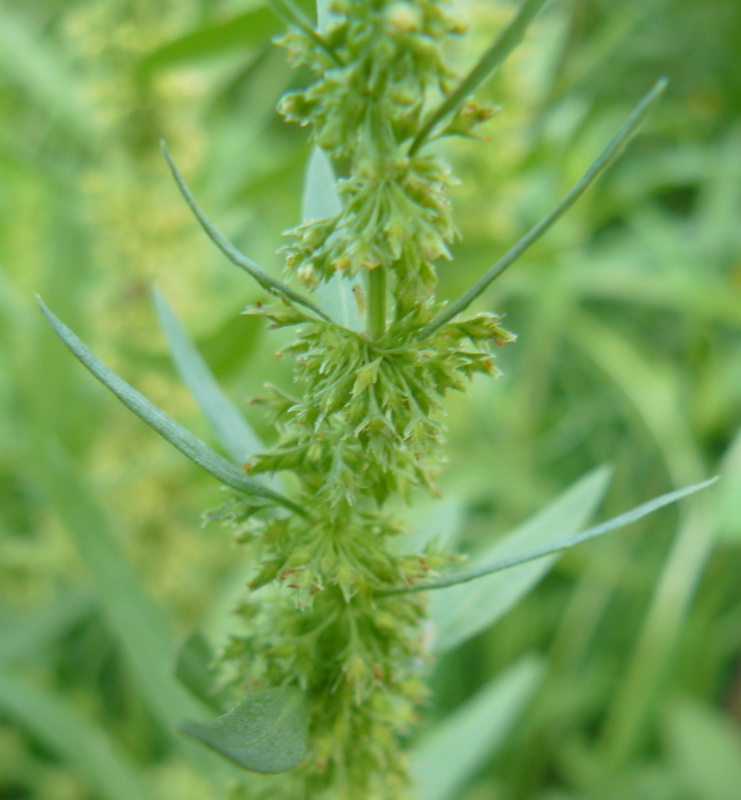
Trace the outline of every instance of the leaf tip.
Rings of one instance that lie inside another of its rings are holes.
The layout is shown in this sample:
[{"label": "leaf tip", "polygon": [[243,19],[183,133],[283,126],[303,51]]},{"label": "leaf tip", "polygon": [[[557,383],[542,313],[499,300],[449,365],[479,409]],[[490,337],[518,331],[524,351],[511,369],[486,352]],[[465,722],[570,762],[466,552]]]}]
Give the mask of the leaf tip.
[{"label": "leaf tip", "polygon": [[165,139],[161,137],[160,142],[160,149],[165,160],[172,174],[183,192],[183,180],[171,154]]},{"label": "leaf tip", "polygon": [[62,325],[60,321],[43,300],[39,293],[35,293],[35,297],[38,305],[41,310],[54,330],[59,334],[59,326]]}]

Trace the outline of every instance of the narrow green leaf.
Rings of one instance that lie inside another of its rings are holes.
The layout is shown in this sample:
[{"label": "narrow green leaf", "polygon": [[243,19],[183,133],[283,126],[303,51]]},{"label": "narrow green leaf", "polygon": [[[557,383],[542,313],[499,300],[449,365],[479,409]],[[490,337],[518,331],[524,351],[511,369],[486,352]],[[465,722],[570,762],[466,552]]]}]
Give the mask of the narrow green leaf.
[{"label": "narrow green leaf", "polygon": [[315,146],[312,150],[307,166],[302,203],[302,218],[304,222],[330,218],[339,215],[342,210],[342,204],[336,189],[336,177],[330,160],[321,148]]},{"label": "narrow green leaf", "polygon": [[165,44],[145,56],[139,63],[137,69],[140,76],[145,77],[156,71],[215,56],[220,56],[231,50],[239,50],[243,52],[247,46],[257,44],[262,45],[271,37],[280,32],[281,24],[267,8],[260,7],[213,24],[203,26]]},{"label": "narrow green leaf", "polygon": [[69,328],[60,321],[39,298],[40,306],[57,334],[71,351],[93,375],[112,391],[127,407],[174,446],[195,463],[224,484],[244,493],[263,497],[304,516],[306,512],[287,498],[247,477],[235,466],[210,448],[197,437],[171,418],[102,363]]},{"label": "narrow green leaf", "polygon": [[[609,484],[612,470],[603,467],[584,476],[541,512],[491,547],[477,558],[472,569],[434,581],[434,588],[441,588],[437,584],[447,581],[448,591],[433,595],[431,599],[431,615],[437,626],[435,650],[439,653],[457,646],[496,622],[520,600],[548,572],[556,560],[552,558],[495,575],[491,575],[486,571],[492,563],[519,563],[520,555],[536,545],[549,545],[573,534],[588,521],[600,503]],[[473,579],[467,577],[473,573],[487,575],[485,579],[472,583],[454,584]]]},{"label": "narrow green leaf", "polygon": [[548,0],[524,0],[514,17],[460,84],[429,117],[413,141],[409,151],[411,156],[417,152],[440,122],[454,113],[505,60],[522,41],[528,29]]},{"label": "narrow green leaf", "polygon": [[207,235],[211,240],[231,262],[242,269],[255,279],[259,285],[270,292],[279,294],[306,308],[327,321],[332,322],[331,318],[310,300],[294,290],[286,284],[270,275],[250,259],[238,251],[211,223],[197,204],[193,196],[173,160],[163,140],[162,145],[162,151],[178,187],[183,197],[196,218]]},{"label": "narrow green leaf", "polygon": [[262,773],[278,773],[287,771],[297,766],[303,759],[306,753],[308,730],[308,705],[305,694],[299,690],[290,688],[280,689],[275,688],[253,693],[224,715],[208,723],[185,721],[180,724],[182,730],[245,769]]},{"label": "narrow green leaf", "polygon": [[154,796],[140,778],[135,767],[129,758],[101,727],[75,713],[50,692],[34,687],[22,679],[0,673],[0,710],[4,716],[9,716],[41,742],[63,761],[70,765],[87,784],[95,795],[103,800],[154,800]]},{"label": "narrow green leaf", "polygon": [[449,587],[468,582],[535,560],[557,553],[628,525],[656,511],[681,499],[711,486],[720,479],[715,477],[705,481],[662,495],[606,522],[590,528],[580,534],[553,544],[537,548],[521,555],[509,558],[478,568],[462,572],[456,575],[423,585],[416,586],[404,591],[422,591]]},{"label": "narrow green leaf", "polygon": [[[342,211],[341,202],[336,190],[336,181],[334,171],[330,160],[320,148],[314,146],[307,166],[302,207],[302,219],[305,222],[335,217]],[[319,304],[331,317],[341,325],[356,331],[363,330],[364,324],[360,317],[349,279],[336,272],[329,282],[320,284],[315,291]]]},{"label": "narrow green leaf", "polygon": [[689,796],[709,800],[728,800],[736,794],[741,786],[741,733],[728,715],[724,715],[714,709],[689,700],[682,700],[672,704],[667,715],[665,730],[665,737],[675,770],[679,773]]},{"label": "narrow green leaf", "polygon": [[451,715],[436,725],[418,744],[411,753],[412,772],[417,782],[422,800],[456,800],[465,784],[501,747],[520,718],[533,695],[544,673],[543,663],[532,657],[526,657],[504,671],[476,693]]},{"label": "narrow green leaf", "polygon": [[491,267],[477,282],[418,333],[418,338],[423,338],[429,335],[463,311],[487,289],[489,285],[550,229],[597,179],[622,153],[640,124],[657,101],[668,85],[668,79],[662,77],[639,103],[604,151],[562,200],[555,209],[537,224]]},{"label": "narrow green leaf", "polygon": [[158,290],[154,290],[153,295],[157,314],[168,341],[173,359],[180,374],[209,421],[217,437],[236,464],[243,464],[249,456],[264,449],[262,442],[221,389],[204,359],[193,344],[166,299]]}]

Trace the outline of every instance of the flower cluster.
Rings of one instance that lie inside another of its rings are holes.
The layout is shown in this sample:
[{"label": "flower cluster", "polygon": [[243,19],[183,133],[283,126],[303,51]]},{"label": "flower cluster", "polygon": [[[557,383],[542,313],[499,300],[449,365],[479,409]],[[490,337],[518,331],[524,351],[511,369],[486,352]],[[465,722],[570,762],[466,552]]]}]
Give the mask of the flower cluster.
[{"label": "flower cluster", "polygon": [[496,375],[491,347],[512,341],[514,336],[500,326],[498,316],[484,312],[470,319],[448,323],[426,339],[415,338],[430,318],[430,304],[422,304],[390,327],[381,341],[370,341],[366,336],[328,322],[312,320],[284,304],[274,308],[262,306],[246,311],[270,317],[276,326],[303,323],[297,340],[282,351],[296,356],[298,382],[311,388],[300,401],[272,388],[263,402],[270,407],[283,436],[276,447],[255,457],[245,469],[252,474],[292,470],[305,485],[306,494],[334,508],[343,503],[352,506],[359,497],[372,496],[380,505],[395,494],[408,499],[411,489],[420,483],[434,490],[434,470],[443,442],[443,399],[448,389],[464,390],[465,380],[477,374]]},{"label": "flower cluster", "polygon": [[448,35],[463,33],[463,24],[444,8],[448,3],[432,0],[412,2],[380,0],[336,0],[332,5],[333,14],[326,30],[321,32],[322,46],[313,38],[300,31],[292,31],[283,40],[295,63],[307,65],[318,78],[307,90],[286,95],[278,108],[288,120],[313,125],[318,144],[335,158],[348,158],[361,161],[378,151],[413,137],[419,131],[431,92],[449,92],[455,76],[443,57],[440,45]]},{"label": "flower cluster", "polygon": [[[449,91],[454,75],[442,56],[441,45],[447,35],[462,33],[463,27],[440,0],[417,2],[340,0],[332,5],[335,13],[322,37],[323,46],[303,32],[292,32],[284,40],[296,63],[306,64],[318,77],[310,89],[285,95],[279,108],[287,120],[312,125],[316,142],[337,162],[346,162],[348,173],[337,185],[345,205],[339,217],[307,223],[288,233],[292,241],[285,249],[288,267],[310,288],[338,273],[352,276],[363,270],[387,268],[395,279],[395,294],[404,313],[425,294],[430,294],[435,284],[434,260],[449,257],[448,246],[457,234],[444,191],[453,181],[445,164],[435,155],[411,154],[409,145],[421,127],[430,103]],[[490,116],[488,110],[467,108],[452,121],[448,132],[465,134]]]},{"label": "flower cluster", "polygon": [[[243,468],[251,480],[270,475],[287,480],[304,515],[290,515],[261,498],[240,498],[216,515],[230,520],[256,566],[240,613],[248,633],[232,640],[223,659],[234,685],[244,690],[293,685],[305,691],[311,700],[310,757],[269,792],[274,799],[305,796],[318,800],[400,800],[407,795],[408,776],[399,741],[410,725],[426,692],[417,675],[428,659],[422,633],[426,601],[417,594],[395,594],[392,590],[422,582],[458,559],[431,544],[422,552],[404,553],[404,526],[394,516],[399,500],[408,500],[418,486],[438,494],[433,480],[442,460],[444,400],[448,390],[462,390],[475,374],[497,375],[492,349],[514,340],[491,312],[434,325],[443,305],[434,299],[435,259],[449,256],[447,246],[456,233],[445,192],[453,179],[442,160],[411,147],[434,103],[451,90],[452,72],[441,55],[445,36],[462,31],[441,0],[406,2],[341,0],[324,30],[291,32],[284,40],[296,63],[308,65],[317,77],[312,87],[285,97],[280,106],[287,119],[313,125],[315,139],[345,175],[337,184],[343,207],[336,217],[311,222],[293,230],[285,250],[288,272],[311,290],[338,273],[366,283],[368,331],[347,328],[276,289],[277,299],[248,308],[245,313],[264,317],[272,327],[294,327],[296,338],[278,354],[294,358],[296,394],[273,386],[258,401],[268,410],[279,437],[267,451],[252,455]],[[449,130],[467,135],[487,114],[467,108],[454,115]]]},{"label": "flower cluster", "polygon": [[299,280],[311,288],[338,272],[352,277],[363,269],[370,270],[390,266],[396,278],[396,287],[405,295],[419,295],[419,288],[428,293],[435,285],[435,273],[431,263],[442,257],[451,258],[447,246],[457,234],[444,190],[453,181],[445,165],[435,156],[396,156],[354,165],[351,176],[339,182],[338,191],[345,201],[343,211],[338,217],[307,223],[289,232],[293,242],[285,248],[287,266],[295,272]]}]

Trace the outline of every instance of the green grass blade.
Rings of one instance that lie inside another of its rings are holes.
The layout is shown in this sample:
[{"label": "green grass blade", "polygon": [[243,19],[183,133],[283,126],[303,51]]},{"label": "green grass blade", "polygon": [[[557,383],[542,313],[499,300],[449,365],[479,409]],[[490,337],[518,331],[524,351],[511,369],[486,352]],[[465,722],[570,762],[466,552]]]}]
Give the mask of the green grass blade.
[{"label": "green grass blade", "polygon": [[264,449],[262,442],[221,389],[205,361],[192,342],[167,301],[160,291],[154,289],[153,296],[157,314],[169,344],[171,353],[178,371],[207,418],[217,437],[233,460],[239,464],[245,463],[249,456]]},{"label": "green grass blade", "polygon": [[129,759],[103,729],[72,711],[51,693],[32,686],[24,680],[10,675],[0,674],[0,712],[12,718],[63,761],[70,764],[100,800],[154,800],[154,796],[142,781]]},{"label": "green grass blade", "polygon": [[[574,534],[588,521],[600,503],[607,489],[611,476],[611,469],[602,467],[584,476],[541,512],[483,553],[477,558],[472,569],[428,583],[427,588],[450,588],[445,592],[434,594],[431,599],[431,615],[437,627],[435,650],[440,653],[457,646],[496,622],[542,579],[555,563],[555,558],[545,559],[537,563],[524,565],[505,572],[506,567],[522,564],[522,555],[536,547],[548,549],[550,545]],[[490,571],[493,563],[499,568]],[[472,584],[475,577],[483,579]]]},{"label": "green grass blade", "polygon": [[231,262],[245,271],[263,288],[272,293],[277,293],[294,302],[306,308],[324,320],[332,322],[331,318],[310,300],[294,290],[286,284],[270,275],[250,259],[238,251],[208,219],[197,204],[191,192],[175,164],[163,140],[162,145],[162,151],[178,187],[184,199],[205,232],[211,240]]},{"label": "green grass blade", "polygon": [[280,22],[269,9],[262,7],[245,12],[228,19],[200,27],[162,45],[142,58],[136,69],[140,77],[148,77],[154,73],[161,70],[193,63],[207,58],[223,56],[226,52],[237,50],[244,52],[246,48],[252,45],[262,45],[281,30]]},{"label": "green grass blade", "polygon": [[551,213],[538,223],[486,272],[477,282],[418,333],[418,338],[423,338],[429,335],[463,311],[488,288],[491,283],[498,277],[557,222],[597,179],[623,152],[639,126],[667,87],[669,81],[665,78],[661,78],[635,108],[621,128],[603,152]]},{"label": "green grass blade", "polygon": [[476,772],[504,743],[521,716],[539,684],[544,671],[543,664],[533,657],[526,657],[498,675],[447,718],[438,723],[418,744],[411,753],[412,768],[422,800],[456,800],[465,784]]},{"label": "green grass blade", "polygon": [[71,351],[93,375],[112,391],[128,408],[191,460],[225,485],[244,493],[263,497],[304,516],[304,511],[293,502],[263,485],[247,478],[239,469],[209,447],[197,437],[170,417],[101,362],[70,329],[61,322],[39,298],[39,303],[44,313],[57,334]]},{"label": "green grass blade", "polygon": [[638,506],[631,510],[598,525],[592,527],[575,536],[561,540],[554,544],[537,548],[519,556],[504,559],[489,565],[467,571],[418,587],[413,587],[413,590],[437,589],[472,581],[528,562],[546,557],[591,540],[626,526],[656,511],[681,499],[711,486],[717,482],[718,476],[705,481],[667,493]]},{"label": "green grass blade", "polygon": [[528,29],[548,0],[524,0],[515,16],[460,84],[429,117],[413,141],[409,151],[411,156],[417,152],[440,122],[457,111],[458,109],[497,68],[506,60],[511,53],[522,41]]},{"label": "green grass blade", "polygon": [[[335,217],[341,213],[342,207],[336,188],[334,171],[330,160],[319,147],[314,147],[307,166],[302,206],[302,220],[305,222]],[[356,331],[363,330],[364,324],[360,317],[353,293],[350,280],[336,271],[334,275],[328,282],[319,285],[315,292],[319,304],[335,320],[341,325]]]}]

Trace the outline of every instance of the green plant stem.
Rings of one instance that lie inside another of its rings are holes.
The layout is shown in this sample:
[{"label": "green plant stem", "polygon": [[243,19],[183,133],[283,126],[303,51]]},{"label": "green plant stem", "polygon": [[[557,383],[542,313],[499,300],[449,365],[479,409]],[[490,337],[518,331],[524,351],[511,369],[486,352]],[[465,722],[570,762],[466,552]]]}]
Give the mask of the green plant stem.
[{"label": "green plant stem", "polygon": [[369,271],[368,282],[369,291],[367,325],[368,336],[373,340],[377,341],[384,335],[386,324],[386,297],[387,289],[386,272],[383,265]]},{"label": "green plant stem", "polygon": [[491,283],[498,277],[557,222],[597,179],[622,153],[640,124],[668,85],[668,78],[662,77],[640,102],[607,147],[581,178],[564,197],[554,210],[538,223],[493,265],[477,282],[418,333],[417,338],[422,339],[428,336],[463,311],[488,288]]},{"label": "green plant stem", "polygon": [[443,120],[455,112],[478,87],[483,81],[487,79],[520,43],[531,23],[548,0],[525,0],[514,18],[460,84],[429,117],[415,137],[409,150],[409,155],[413,156],[428,139],[436,126]]}]

